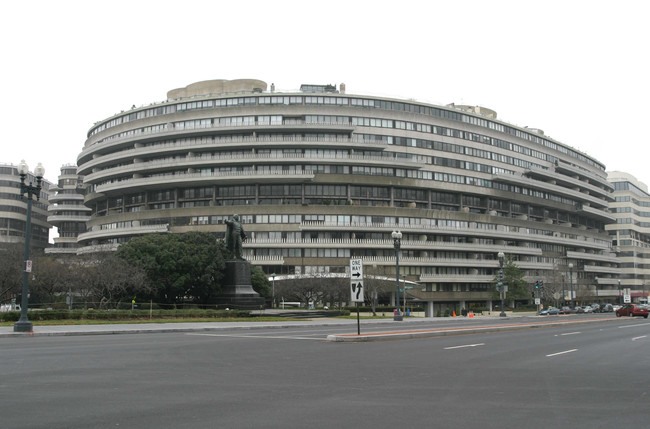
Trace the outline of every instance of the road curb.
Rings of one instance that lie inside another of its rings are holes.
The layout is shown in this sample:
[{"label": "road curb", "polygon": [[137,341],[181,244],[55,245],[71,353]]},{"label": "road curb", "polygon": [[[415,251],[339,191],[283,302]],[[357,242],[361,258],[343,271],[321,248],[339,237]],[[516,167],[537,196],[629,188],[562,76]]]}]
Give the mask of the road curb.
[{"label": "road curb", "polygon": [[454,335],[496,332],[538,328],[585,324],[606,321],[614,321],[617,319],[586,319],[588,320],[570,321],[537,322],[479,327],[427,329],[423,330],[403,331],[385,332],[362,334],[335,334],[327,336],[327,341],[334,342],[360,342],[383,341],[424,338],[429,338]]}]

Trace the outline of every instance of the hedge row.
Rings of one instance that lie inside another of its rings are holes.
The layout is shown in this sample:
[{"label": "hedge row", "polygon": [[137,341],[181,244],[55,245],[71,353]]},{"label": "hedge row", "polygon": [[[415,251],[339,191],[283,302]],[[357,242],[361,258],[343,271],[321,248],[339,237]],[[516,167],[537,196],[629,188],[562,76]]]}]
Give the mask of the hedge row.
[{"label": "hedge row", "polygon": [[[204,310],[198,309],[176,310],[154,310],[150,312],[149,310],[64,310],[45,310],[29,311],[28,317],[30,321],[49,320],[133,320],[154,318],[159,319],[192,318],[233,318],[250,316],[250,312],[242,310]],[[20,312],[16,311],[10,312],[0,312],[0,322],[14,322],[19,320],[20,316]]]},{"label": "hedge row", "polygon": [[[390,313],[392,314],[396,307],[394,306],[377,306],[374,310],[378,313]],[[358,308],[359,312],[372,312],[372,306],[359,306]],[[348,311],[356,313],[358,307],[354,306],[350,306],[348,307],[343,307]],[[413,311],[424,311],[424,309],[419,307],[411,306],[410,305],[407,307]],[[401,310],[404,310],[401,304],[400,306]]]}]

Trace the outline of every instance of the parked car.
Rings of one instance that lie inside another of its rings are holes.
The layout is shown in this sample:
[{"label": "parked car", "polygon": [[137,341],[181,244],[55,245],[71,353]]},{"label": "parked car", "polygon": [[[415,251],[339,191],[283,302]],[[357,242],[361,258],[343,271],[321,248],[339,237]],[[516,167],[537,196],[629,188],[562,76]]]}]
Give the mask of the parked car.
[{"label": "parked car", "polygon": [[636,304],[626,304],[620,308],[615,311],[617,317],[626,316],[631,316],[629,317],[637,316],[641,316],[647,319],[649,313],[647,308],[643,306]]},{"label": "parked car", "polygon": [[554,307],[549,307],[545,309],[544,309],[539,312],[539,315],[558,315],[560,314],[560,310],[558,308]]},{"label": "parked car", "polygon": [[599,304],[595,303],[593,304],[591,304],[590,307],[591,307],[593,312],[595,313],[599,313],[601,310],[601,308]]},{"label": "parked car", "polygon": [[570,307],[564,306],[560,309],[560,314],[569,314],[573,313],[573,311]]},{"label": "parked car", "polygon": [[592,307],[588,305],[582,307],[584,313],[592,313],[594,312]]},{"label": "parked car", "polygon": [[605,304],[601,306],[600,311],[604,313],[605,312],[613,312],[614,310],[612,305],[610,304]]},{"label": "parked car", "polygon": [[584,309],[580,306],[575,306],[574,308],[574,312],[577,313],[584,313]]}]

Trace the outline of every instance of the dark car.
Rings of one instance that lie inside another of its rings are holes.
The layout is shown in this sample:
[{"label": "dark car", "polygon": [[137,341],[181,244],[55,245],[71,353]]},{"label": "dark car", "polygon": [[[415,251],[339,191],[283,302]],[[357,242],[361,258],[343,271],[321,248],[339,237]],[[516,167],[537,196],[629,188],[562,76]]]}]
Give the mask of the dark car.
[{"label": "dark car", "polygon": [[600,311],[603,312],[613,312],[613,306],[610,304],[605,304],[601,306]]},{"label": "dark car", "polygon": [[641,316],[647,319],[649,314],[647,308],[643,306],[635,304],[626,304],[615,311],[617,317],[626,316],[631,316],[629,317],[637,316]]},{"label": "dark car", "polygon": [[569,314],[573,313],[573,311],[570,307],[564,306],[560,309],[560,314]]}]

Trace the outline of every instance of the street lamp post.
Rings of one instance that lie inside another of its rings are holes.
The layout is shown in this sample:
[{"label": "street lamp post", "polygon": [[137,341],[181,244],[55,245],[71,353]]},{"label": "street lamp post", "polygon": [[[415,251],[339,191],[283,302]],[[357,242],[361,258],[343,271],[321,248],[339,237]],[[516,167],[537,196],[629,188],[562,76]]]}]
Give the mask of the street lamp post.
[{"label": "street lamp post", "polygon": [[272,280],[272,308],[275,308],[275,280],[276,274],[274,273],[271,274]]},{"label": "street lamp post", "polygon": [[618,283],[618,301],[619,305],[622,305],[622,300],[621,285],[621,281],[619,278]]},{"label": "street lamp post", "polygon": [[570,273],[570,308],[574,309],[573,294],[573,263],[569,263],[568,265]]},{"label": "street lamp post", "polygon": [[36,179],[36,185],[34,186],[31,181],[25,185],[25,179],[29,171],[29,167],[23,159],[18,167],[21,182],[20,191],[20,196],[27,195],[27,205],[24,258],[23,277],[21,300],[21,314],[20,318],[14,325],[14,332],[33,332],[33,325],[28,319],[27,311],[28,307],[28,281],[31,270],[30,251],[31,229],[32,196],[36,196],[37,202],[40,198],[40,194],[44,172],[44,168],[40,162],[33,172]]},{"label": "street lamp post", "polygon": [[505,294],[504,290],[503,277],[503,270],[504,260],[505,256],[503,252],[499,252],[498,255],[499,264],[498,285],[500,294],[501,302],[501,310],[500,317],[506,317],[504,306]]},{"label": "street lamp post", "polygon": [[406,291],[407,289],[406,278],[406,274],[402,274],[403,295],[403,301],[404,313],[406,314],[408,313],[407,308],[407,295]]},{"label": "street lamp post", "polygon": [[396,260],[396,303],[397,307],[396,311],[394,315],[394,321],[402,321],[403,317],[400,309],[399,288],[399,250],[400,252],[402,233],[399,231],[393,231],[391,235],[393,239],[394,243],[395,252]]}]

